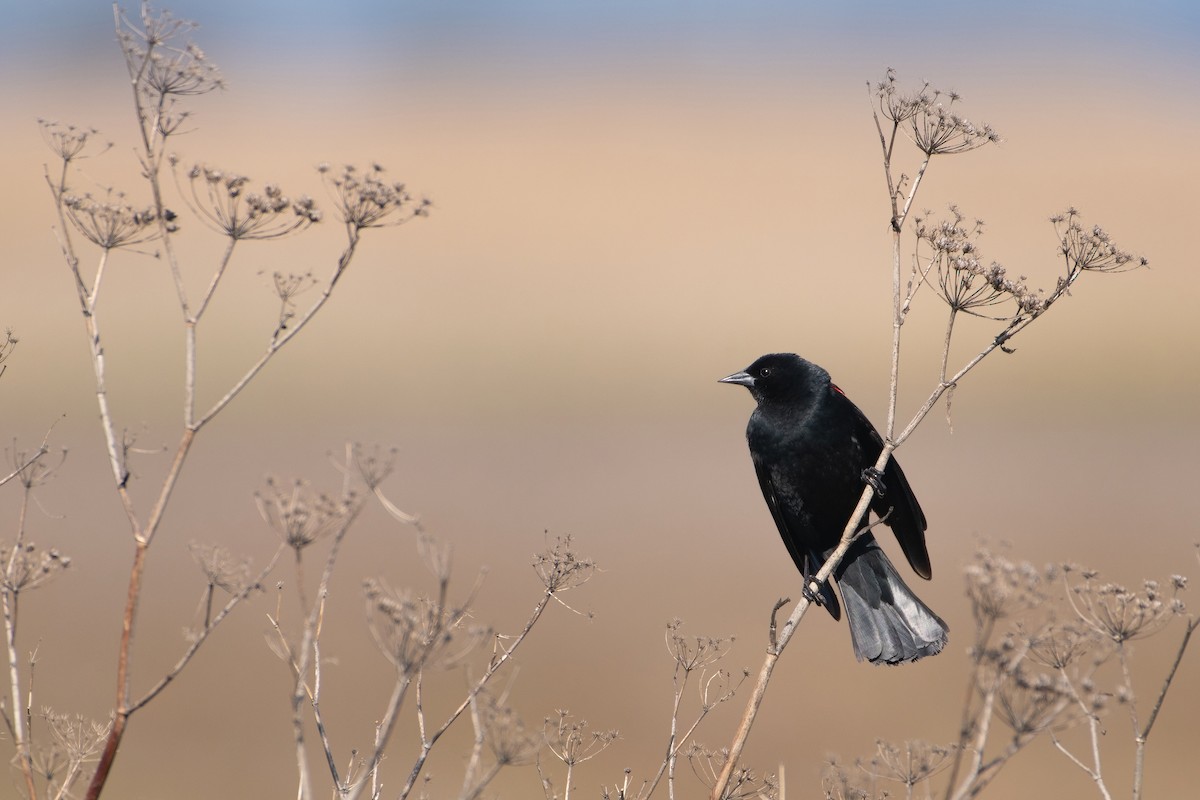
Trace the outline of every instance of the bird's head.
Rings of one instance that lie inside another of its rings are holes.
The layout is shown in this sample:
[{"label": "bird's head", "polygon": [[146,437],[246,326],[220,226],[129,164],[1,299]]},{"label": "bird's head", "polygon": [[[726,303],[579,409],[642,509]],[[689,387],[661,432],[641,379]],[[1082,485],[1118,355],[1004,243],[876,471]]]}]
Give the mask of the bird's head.
[{"label": "bird's head", "polygon": [[722,378],[719,382],[745,386],[760,404],[778,401],[804,401],[812,398],[820,387],[829,384],[829,375],[824,369],[794,354],[785,353],[763,355],[744,370]]}]

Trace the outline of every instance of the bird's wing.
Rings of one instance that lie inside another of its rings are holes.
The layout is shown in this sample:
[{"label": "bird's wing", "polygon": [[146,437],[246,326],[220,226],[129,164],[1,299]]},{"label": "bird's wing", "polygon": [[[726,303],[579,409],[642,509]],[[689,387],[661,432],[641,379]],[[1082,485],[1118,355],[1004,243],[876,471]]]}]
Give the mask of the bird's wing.
[{"label": "bird's wing", "polygon": [[[886,522],[892,529],[912,569],[922,578],[930,579],[932,575],[931,564],[925,540],[926,518],[897,460],[892,456],[883,471],[884,496],[874,495],[870,509],[880,517],[892,511]],[[836,398],[851,409],[860,434],[870,439],[878,449],[873,451],[876,458],[884,440],[863,412],[837,387],[833,386]]]},{"label": "bird's wing", "polygon": [[873,509],[878,514],[887,513],[889,508],[896,508],[888,522],[893,530],[910,565],[920,577],[927,579],[932,577],[931,564],[925,540],[926,518],[897,460],[893,457],[888,460],[883,479],[887,496],[873,499]]},{"label": "bird's wing", "polygon": [[[820,569],[821,563],[801,547],[797,538],[790,530],[788,522],[777,497],[775,484],[769,468],[756,456],[752,453],[752,458],[762,493],[782,539],[796,567],[806,580]],[[820,588],[821,603],[835,620],[840,619],[840,605],[828,582],[824,582]]]}]

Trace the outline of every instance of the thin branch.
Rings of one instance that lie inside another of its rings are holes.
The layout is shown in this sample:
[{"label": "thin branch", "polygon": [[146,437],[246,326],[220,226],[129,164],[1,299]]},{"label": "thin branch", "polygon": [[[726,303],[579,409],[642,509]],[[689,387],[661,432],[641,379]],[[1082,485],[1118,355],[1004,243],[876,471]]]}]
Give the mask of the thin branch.
[{"label": "thin branch", "polygon": [[474,703],[476,698],[484,689],[492,678],[511,657],[528,635],[543,614],[555,592],[547,590],[542,595],[522,629],[508,648],[500,647],[501,656],[491,659],[487,668],[479,679],[473,685],[464,699],[439,728],[429,736],[425,736],[425,719],[421,704],[420,675],[418,675],[417,699],[418,717],[421,735],[421,749],[411,769],[407,780],[398,797],[403,800],[411,793],[434,745],[461,715]]},{"label": "thin branch", "polygon": [[130,715],[139,710],[151,701],[167,687],[181,672],[208,638],[228,616],[238,604],[249,598],[252,592],[261,586],[262,582],[274,569],[285,547],[281,543],[268,563],[244,589],[231,597],[221,609],[194,638],[176,664],[149,690],[129,706]]},{"label": "thin branch", "polygon": [[193,429],[198,430],[224,409],[266,365],[278,351],[298,334],[329,299],[335,286],[348,267],[354,255],[359,239],[359,233],[354,229],[350,229],[350,241],[339,257],[333,273],[320,295],[303,315],[283,335],[273,338],[262,355],[230,389],[205,413],[193,422]]},{"label": "thin branch", "polygon": [[1164,681],[1145,727],[1135,735],[1135,764],[1132,795],[1132,800],[1140,800],[1143,788],[1145,751],[1148,738],[1164,702],[1166,696],[1186,651],[1193,633],[1200,624],[1200,618],[1188,619],[1183,637],[1171,667]]}]

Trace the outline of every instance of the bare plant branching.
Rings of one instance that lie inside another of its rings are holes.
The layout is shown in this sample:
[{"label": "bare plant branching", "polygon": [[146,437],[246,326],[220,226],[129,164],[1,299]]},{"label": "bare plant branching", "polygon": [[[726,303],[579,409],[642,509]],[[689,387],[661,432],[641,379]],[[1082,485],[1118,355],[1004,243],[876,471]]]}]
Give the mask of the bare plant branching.
[{"label": "bare plant branching", "polygon": [[[1016,755],[1038,740],[1046,740],[1093,784],[1100,798],[1125,796],[1106,779],[1105,765],[1125,749],[1134,774],[1128,797],[1142,796],[1146,743],[1198,623],[1179,597],[1188,582],[1181,576],[1172,576],[1169,591],[1149,580],[1136,592],[1099,580],[1095,572],[1072,566],[1038,569],[1026,562],[1015,562],[983,546],[966,570],[966,589],[975,624],[962,721],[956,744],[946,747],[915,743],[877,742],[877,755],[850,768],[836,763],[826,770],[826,797],[872,799],[891,795],[879,787],[880,780],[903,784],[906,797],[939,795],[949,800],[979,797]],[[1171,648],[1164,635],[1178,619],[1184,629],[1148,716],[1134,693],[1130,640],[1156,638]],[[1130,735],[1124,748],[1109,716],[1120,706],[1130,716]]]},{"label": "bare plant branching", "polygon": [[[913,92],[902,92],[891,69],[882,81],[869,87],[890,206],[892,241],[892,329],[891,370],[884,444],[874,467],[883,470],[895,449],[905,442],[945,395],[948,413],[954,387],[997,348],[1012,353],[1011,341],[1053,306],[1085,273],[1122,271],[1147,264],[1147,260],[1118,248],[1101,227],[1084,227],[1075,208],[1052,218],[1065,268],[1051,292],[1029,290],[1023,278],[1014,279],[995,261],[984,266],[977,249],[983,222],[966,225],[962,214],[952,205],[950,220],[930,224],[924,217],[916,220],[911,273],[905,283],[902,270],[905,230],[921,185],[935,158],[966,153],[1001,140],[991,126],[975,124],[958,112],[959,94],[937,90],[928,84]],[[903,428],[897,422],[902,330],[920,288],[930,283],[948,311],[940,368],[933,390]],[[798,602],[786,622],[777,627],[773,611],[768,651],[729,749],[729,756],[711,793],[712,800],[720,800],[730,783],[778,659],[812,602],[806,597]],[[961,312],[980,316],[986,307],[996,327],[957,368],[951,366],[956,317]],[[860,531],[858,522],[867,511],[876,490],[867,484],[843,531],[840,544],[810,583],[811,594],[830,577]],[[896,171],[899,145],[905,140],[915,147],[919,164],[914,177]],[[998,667],[1001,675],[1016,667],[1007,661]],[[989,710],[997,695],[990,693]]]},{"label": "bare plant branching", "polygon": [[[206,408],[198,407],[200,350],[196,333],[242,247],[300,233],[323,219],[312,197],[288,195],[275,183],[254,184],[249,178],[200,163],[180,175],[179,159],[171,150],[178,136],[190,129],[192,100],[225,87],[219,69],[189,37],[196,25],[143,2],[134,13],[114,6],[114,26],[128,74],[136,132],[142,200],[134,201],[118,187],[87,187],[77,165],[110,149],[94,129],[39,119],[42,135],[57,162],[44,170],[58,218],[55,234],[76,290],[95,381],[95,392],[113,486],[129,525],[134,550],[117,660],[113,719],[85,796],[94,800],[104,788],[131,715],[170,684],[228,613],[256,590],[279,558],[278,553],[261,573],[216,548],[194,550],[205,577],[199,625],[192,629],[182,660],[140,696],[134,695],[130,674],[147,551],[157,535],[198,433],[233,401],[287,343],[301,331],[324,306],[354,258],[363,231],[427,215],[430,203],[411,195],[401,184],[382,180],[382,167],[374,166],[363,178],[350,166],[333,182],[338,212],[346,226],[347,240],[340,254],[334,254],[325,278],[275,276],[275,289],[281,307],[263,342],[261,354]],[[167,470],[149,491],[148,505],[134,495],[132,459],[138,455],[110,397],[102,296],[110,264],[115,260],[149,255],[162,259],[175,291],[184,338],[182,427]],[[296,556],[298,573],[302,547],[352,518],[352,498],[336,509],[302,505],[295,492],[270,487],[259,497],[261,509]],[[224,251],[195,291],[196,267],[182,262],[176,243],[189,227],[179,204],[168,199],[164,170],[174,171],[179,200],[197,221],[226,240]],[[16,591],[33,586],[22,570],[52,570],[51,562],[32,562],[33,554],[19,541],[6,552],[8,594],[15,607]],[[32,753],[26,728],[10,713],[27,794],[33,799]],[[10,646],[10,683],[19,695],[20,666]],[[16,342],[11,335],[0,349],[1,363]],[[298,301],[306,288],[316,289],[305,306]],[[227,595],[218,608],[217,591]]]}]

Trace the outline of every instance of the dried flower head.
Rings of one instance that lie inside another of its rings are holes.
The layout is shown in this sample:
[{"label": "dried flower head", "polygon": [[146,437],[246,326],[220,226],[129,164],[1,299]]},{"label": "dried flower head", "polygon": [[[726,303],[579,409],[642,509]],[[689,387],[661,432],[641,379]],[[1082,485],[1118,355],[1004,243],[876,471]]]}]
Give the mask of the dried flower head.
[{"label": "dried flower head", "polygon": [[956,154],[970,151],[991,143],[999,143],[1000,136],[988,125],[977,126],[968,119],[958,114],[940,102],[933,102],[920,108],[918,112],[910,121],[910,136],[915,145],[923,152],[930,156],[942,154]]},{"label": "dried flower head", "polygon": [[[49,451],[45,444],[33,452],[18,447],[14,438],[13,446],[6,449],[13,476],[27,491],[45,484],[53,479],[64,462],[68,452],[66,448],[62,449],[56,462],[48,457]],[[0,365],[18,340],[10,336],[8,350],[0,343]],[[4,368],[0,366],[0,374]]]},{"label": "dried flower head", "polygon": [[885,118],[895,123],[901,123],[910,119],[930,102],[929,87],[928,81],[920,89],[906,94],[900,91],[895,70],[888,67],[884,79],[874,85],[873,89],[880,112]]},{"label": "dried flower head", "polygon": [[889,68],[883,81],[875,84],[874,89],[879,112],[898,128],[902,126],[908,136],[918,148],[928,156],[968,152],[990,143],[998,143],[1002,139],[990,125],[977,125],[959,114],[953,107],[962,99],[955,91],[944,92],[925,82],[919,90],[906,94],[899,90],[895,71]]},{"label": "dried flower head", "polygon": [[191,207],[210,228],[235,240],[259,240],[279,238],[308,227],[321,220],[322,216],[313,199],[304,195],[293,201],[275,184],[267,184],[258,192],[251,191],[248,177],[197,164],[187,172]]},{"label": "dried flower head", "polygon": [[12,328],[6,328],[2,338],[0,338],[0,375],[2,375],[8,366],[5,363],[11,355],[19,341]]},{"label": "dried flower head", "polygon": [[1059,250],[1065,260],[1066,276],[1061,279],[1069,284],[1081,273],[1086,271],[1111,273],[1126,271],[1149,265],[1148,259],[1118,248],[1107,232],[1097,225],[1087,228],[1081,223],[1079,212],[1072,207],[1050,219],[1060,240]]},{"label": "dried flower head", "polygon": [[245,558],[237,559],[226,549],[217,545],[192,542],[189,545],[190,554],[203,573],[209,586],[222,589],[232,595],[240,595],[247,591],[258,587],[252,586],[250,560]]},{"label": "dried flower head", "polygon": [[976,622],[982,625],[1040,605],[1046,598],[1046,580],[1053,571],[1047,570],[1046,576],[1028,562],[1014,562],[989,550],[984,546],[975,551],[973,562],[964,569],[967,593]]},{"label": "dried flower head", "polygon": [[681,619],[677,618],[667,623],[665,637],[667,650],[680,670],[686,673],[712,665],[727,655],[735,641],[734,637],[719,637],[703,636],[687,637],[680,632],[683,624]]},{"label": "dried flower head", "polygon": [[384,167],[374,163],[368,170],[361,171],[352,165],[346,165],[335,176],[328,165],[319,165],[318,170],[325,180],[340,216],[347,227],[356,232],[366,228],[400,225],[417,217],[427,216],[432,204],[427,198],[414,199],[403,183],[384,180]]},{"label": "dried flower head", "polygon": [[61,554],[56,548],[40,549],[30,542],[24,542],[15,546],[11,544],[0,544],[0,585],[6,591],[15,595],[25,590],[34,589],[44,585],[70,566],[71,559]]},{"label": "dried flower head", "polygon": [[272,478],[267,478],[265,488],[255,493],[255,500],[261,516],[289,547],[298,552],[341,526],[349,517],[353,501],[352,497],[341,500],[335,500],[325,494],[316,492],[304,481],[297,480],[288,485],[281,485]]},{"label": "dried flower head", "polygon": [[836,757],[829,757],[822,770],[822,787],[824,800],[874,800],[889,796],[886,792],[878,796],[872,788],[868,788],[863,779],[864,775],[863,770],[858,765],[852,770],[843,765]]},{"label": "dried flower head", "polygon": [[461,662],[490,632],[482,628],[465,628],[464,623],[469,610],[447,606],[442,598],[434,599],[396,591],[380,580],[368,579],[363,584],[367,608],[368,626],[381,652],[402,673],[410,675],[423,668],[434,667],[446,668]]},{"label": "dried flower head", "polygon": [[1087,627],[1116,644],[1151,635],[1162,629],[1174,617],[1187,610],[1179,594],[1186,586],[1186,581],[1173,578],[1169,595],[1165,597],[1156,581],[1146,580],[1140,590],[1131,590],[1119,584],[1098,582],[1096,572],[1083,572],[1083,582],[1072,586],[1068,583],[1068,598],[1073,609]]},{"label": "dried flower head", "polygon": [[1018,736],[1035,734],[1056,726],[1065,726],[1066,721],[1062,716],[1072,704],[1071,688],[1061,681],[1046,675],[1029,676],[1022,670],[1016,669],[1001,684],[996,696],[995,707],[996,715]]},{"label": "dried flower head", "polygon": [[1042,630],[1030,637],[1027,655],[1033,662],[1054,670],[1065,669],[1093,647],[1096,642],[1094,634],[1086,628],[1074,623],[1063,624],[1055,622],[1048,625]]},{"label": "dried flower head", "polygon": [[483,731],[484,739],[498,766],[518,766],[532,763],[537,757],[543,743],[542,737],[535,732],[528,731],[513,709],[501,705],[489,695],[480,695],[478,699],[480,723]]},{"label": "dried flower head", "polygon": [[369,490],[373,491],[387,479],[395,469],[398,449],[394,447],[384,448],[377,444],[368,448],[363,445],[355,443],[352,448],[352,460],[355,472]]},{"label": "dried flower head", "polygon": [[547,746],[553,755],[567,766],[573,766],[591,759],[598,755],[619,738],[619,730],[588,730],[587,720],[572,718],[567,710],[558,709],[553,717],[548,717],[544,720],[543,735]]},{"label": "dried flower head", "polygon": [[[739,765],[732,771],[725,789],[721,796],[722,800],[774,800],[778,799],[779,786],[776,777],[770,774],[761,777],[744,765]],[[698,743],[692,743],[685,754],[692,771],[703,784],[711,789],[716,783],[729,759],[729,749],[711,750]]]},{"label": "dried flower head", "polygon": [[549,593],[563,592],[581,586],[589,580],[596,570],[595,560],[581,558],[572,547],[572,540],[570,535],[555,537],[554,544],[545,551],[534,556],[533,567]]},{"label": "dried flower head", "polygon": [[158,105],[160,101],[171,96],[183,96],[204,94],[224,87],[219,71],[198,46],[189,42],[180,47],[171,43],[199,26],[194,22],[175,17],[170,11],[154,9],[148,2],[142,2],[137,20],[121,11],[118,37],[131,78],[135,78],[139,90]]},{"label": "dried flower head", "polygon": [[[956,312],[960,311],[979,316],[990,316],[980,311],[1010,299],[1017,304],[1017,314],[1039,315],[1049,304],[1042,291],[1028,289],[1023,276],[1016,280],[1011,279],[1003,266],[994,261],[984,264],[977,241],[984,231],[981,219],[968,226],[958,208],[951,205],[951,218],[931,224],[921,217],[917,221],[918,260],[929,265],[921,271],[926,275],[933,270],[936,274],[935,292]],[[928,256],[922,252],[928,248]]]},{"label": "dried flower head", "polygon": [[92,760],[100,750],[108,735],[112,722],[100,723],[78,715],[58,714],[48,707],[43,709],[41,714],[57,746],[61,748],[70,763],[79,764]]},{"label": "dried flower head", "polygon": [[904,742],[901,746],[882,740],[876,740],[876,755],[860,767],[873,776],[900,783],[910,788],[923,781],[927,780],[950,765],[950,757],[957,751],[954,746],[941,746],[918,740]]},{"label": "dried flower head", "polygon": [[[66,166],[75,160],[89,157],[82,154],[99,132],[93,128],[84,128],[39,118],[37,121],[43,138],[47,145]],[[112,142],[107,142],[100,152],[102,152],[112,147]]]},{"label": "dried flower head", "polygon": [[[109,189],[104,200],[97,200],[87,193],[82,196],[68,194],[61,198],[67,217],[85,238],[105,250],[134,246],[157,238],[160,233],[158,215],[153,207],[137,208],[123,202],[124,196]],[[165,210],[163,216],[167,232],[174,232],[177,228],[174,211]]]}]

